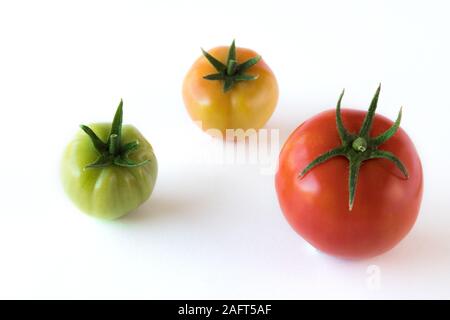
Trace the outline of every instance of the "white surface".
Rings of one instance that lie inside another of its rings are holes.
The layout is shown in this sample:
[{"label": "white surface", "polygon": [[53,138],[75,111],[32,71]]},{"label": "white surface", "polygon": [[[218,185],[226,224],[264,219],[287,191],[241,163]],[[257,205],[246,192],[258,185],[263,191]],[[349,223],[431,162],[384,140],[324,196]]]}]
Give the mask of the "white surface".
[{"label": "white surface", "polygon": [[[0,298],[382,298],[450,298],[450,200],[448,187],[450,159],[449,149],[450,85],[449,5],[447,1],[230,1],[0,1],[0,97],[2,149],[0,160]],[[338,260],[316,252],[294,233],[278,209],[272,175],[261,174],[261,166],[253,164],[223,165],[211,162],[207,152],[221,149],[217,142],[210,139],[194,126],[185,112],[181,97],[181,82],[187,70],[200,53],[200,46],[207,48],[229,44],[234,37],[238,46],[251,47],[260,53],[275,72],[280,86],[280,104],[266,127],[280,129],[281,142],[303,121],[318,112],[334,106],[342,88],[346,87],[345,106],[366,109],[379,81],[383,84],[379,112],[394,120],[400,106],[404,106],[403,127],[414,140],[423,162],[426,182],[422,209],[415,228],[395,249],[377,258],[355,262]],[[65,196],[59,183],[58,169],[61,153],[81,123],[110,120],[120,97],[124,97],[125,121],[137,126],[154,146],[160,165],[158,181],[152,198],[136,212],[117,222],[98,221],[79,212]],[[372,265],[378,266],[381,276],[378,288],[368,285]]]}]

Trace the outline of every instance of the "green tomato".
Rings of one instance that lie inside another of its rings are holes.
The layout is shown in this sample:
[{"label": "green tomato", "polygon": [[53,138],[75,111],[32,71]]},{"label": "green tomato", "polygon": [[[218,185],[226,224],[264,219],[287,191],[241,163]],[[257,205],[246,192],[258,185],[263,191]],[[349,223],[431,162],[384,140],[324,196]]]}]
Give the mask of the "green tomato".
[{"label": "green tomato", "polygon": [[92,216],[107,219],[116,219],[123,216],[138,207],[149,198],[153,190],[157,176],[157,161],[151,145],[136,128],[130,125],[122,126],[122,103],[121,101],[113,123],[101,123],[93,124],[88,127],[81,125],[82,129],[68,145],[63,156],[61,168],[61,176],[63,187],[70,198],[78,208]]}]

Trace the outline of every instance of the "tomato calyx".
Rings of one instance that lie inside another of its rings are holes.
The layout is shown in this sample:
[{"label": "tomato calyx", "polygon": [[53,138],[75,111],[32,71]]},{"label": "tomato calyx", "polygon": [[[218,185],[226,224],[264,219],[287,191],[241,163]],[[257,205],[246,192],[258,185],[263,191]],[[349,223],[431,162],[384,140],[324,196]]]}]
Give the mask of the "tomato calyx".
[{"label": "tomato calyx", "polygon": [[139,145],[139,141],[134,141],[123,145],[121,142],[122,133],[123,111],[123,100],[121,99],[114,118],[108,140],[106,143],[99,138],[92,129],[87,126],[83,125],[80,126],[83,131],[89,136],[95,149],[100,155],[96,161],[86,166],[86,169],[93,168],[102,168],[114,165],[121,167],[132,168],[142,166],[149,162],[149,160],[145,160],[141,162],[136,162],[129,159],[129,155],[138,149]]},{"label": "tomato calyx", "polygon": [[341,103],[344,93],[344,89],[339,98],[336,109],[336,125],[342,145],[335,148],[319,156],[310,163],[306,167],[299,175],[300,179],[304,177],[309,171],[318,165],[338,156],[346,157],[349,161],[349,212],[353,208],[359,171],[361,166],[364,161],[374,159],[386,159],[394,163],[408,180],[409,175],[407,170],[403,163],[393,154],[387,151],[378,149],[378,147],[391,138],[397,131],[400,125],[402,114],[402,109],[400,109],[397,119],[391,127],[383,133],[375,137],[369,136],[376,110],[381,87],[380,84],[373,98],[360,130],[357,134],[353,134],[347,131],[343,124],[341,113]]},{"label": "tomato calyx", "polygon": [[223,81],[223,91],[226,92],[232,89],[232,88],[237,82],[246,81],[256,80],[258,77],[258,75],[252,75],[245,73],[245,72],[260,61],[261,56],[257,56],[250,59],[240,64],[238,62],[236,56],[236,50],[235,41],[234,39],[229,49],[227,60],[225,64],[218,60],[206,51],[202,49],[203,54],[205,57],[217,71],[217,73],[212,74],[202,77],[207,80],[219,81]]}]

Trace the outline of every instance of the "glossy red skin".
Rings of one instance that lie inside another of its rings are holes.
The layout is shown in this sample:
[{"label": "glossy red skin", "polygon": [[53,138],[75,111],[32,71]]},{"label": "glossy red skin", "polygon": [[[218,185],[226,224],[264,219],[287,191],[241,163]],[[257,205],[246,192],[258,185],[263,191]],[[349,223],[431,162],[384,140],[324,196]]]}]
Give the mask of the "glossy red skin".
[{"label": "glossy red skin", "polygon": [[[379,148],[392,152],[404,163],[409,172],[409,179],[405,179],[400,171],[392,162],[383,159],[369,160],[363,163],[360,170],[354,205],[351,212],[348,208],[348,159],[341,157],[334,158],[314,168],[301,180],[297,175],[313,160],[321,154],[340,145],[340,140],[336,129],[335,110],[330,110],[319,114],[305,122],[294,131],[286,142],[280,154],[278,171],[275,179],[276,189],[281,208],[290,225],[308,242],[321,251],[336,256],[355,259],[372,257],[388,251],[404,238],[414,225],[419,211],[423,189],[423,178],[421,162],[414,146],[407,134],[400,128],[396,134]],[[359,131],[366,112],[356,110],[342,109],[343,123],[349,132],[355,133]],[[392,126],[393,122],[382,116],[376,114],[370,136],[378,135]]]}]

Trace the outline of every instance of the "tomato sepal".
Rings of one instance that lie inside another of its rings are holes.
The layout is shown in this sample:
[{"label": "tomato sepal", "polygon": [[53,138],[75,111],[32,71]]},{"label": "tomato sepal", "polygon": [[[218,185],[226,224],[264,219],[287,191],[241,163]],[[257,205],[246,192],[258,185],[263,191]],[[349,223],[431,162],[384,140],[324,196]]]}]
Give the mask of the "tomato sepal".
[{"label": "tomato sepal", "polygon": [[385,159],[393,162],[402,173],[407,180],[409,178],[409,174],[405,165],[393,153],[383,150],[377,148],[391,138],[399,129],[402,116],[402,107],[400,110],[397,118],[394,124],[386,131],[372,139],[369,134],[372,127],[373,120],[378,102],[381,86],[379,85],[373,98],[360,130],[357,135],[349,133],[343,124],[341,112],[341,103],[345,90],[343,90],[338,100],[336,108],[336,126],[342,145],[322,154],[317,157],[302,170],[298,177],[301,179],[310,171],[315,167],[335,157],[342,156],[348,159],[349,163],[349,212],[353,208],[356,191],[359,170],[364,161],[375,159]]},{"label": "tomato sepal", "polygon": [[226,64],[223,63],[204,50],[201,49],[205,57],[217,71],[217,73],[207,75],[203,77],[206,80],[219,81],[223,81],[223,93],[231,90],[235,83],[243,81],[250,81],[258,79],[258,75],[251,75],[244,72],[249,69],[256,64],[261,60],[261,56],[256,56],[247,60],[243,63],[239,64],[236,58],[236,50],[235,41],[234,39],[228,51],[228,55]]},{"label": "tomato sepal", "polygon": [[129,155],[133,152],[137,150],[139,146],[139,142],[135,141],[122,145],[121,139],[122,137],[123,111],[123,100],[121,99],[113,120],[107,142],[103,142],[92,129],[84,125],[79,126],[89,137],[94,147],[99,154],[99,157],[92,163],[87,165],[85,169],[103,168],[114,165],[121,167],[132,168],[138,167],[146,164],[151,160],[145,160],[140,162],[136,162],[130,159],[129,160]]}]

